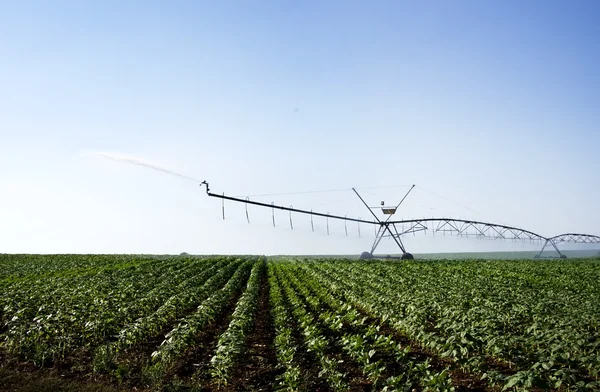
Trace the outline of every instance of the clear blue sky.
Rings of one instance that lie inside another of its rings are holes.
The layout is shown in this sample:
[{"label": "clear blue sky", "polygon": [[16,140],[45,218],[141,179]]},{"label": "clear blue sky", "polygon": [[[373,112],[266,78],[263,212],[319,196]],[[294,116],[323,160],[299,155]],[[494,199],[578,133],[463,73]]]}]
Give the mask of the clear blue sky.
[{"label": "clear blue sky", "polygon": [[[272,229],[270,211],[252,210],[253,224],[246,224],[243,207],[227,205],[228,220],[220,222],[220,202],[207,198],[194,182],[101,158],[93,153],[106,152],[138,157],[210,182],[214,191],[238,195],[410,184],[414,183],[456,202],[452,203],[417,189],[402,210],[402,218],[436,215],[468,217],[521,226],[548,235],[571,231],[600,234],[600,128],[600,3],[593,1],[234,1],[38,1],[7,1],[0,3],[0,252],[213,253],[356,253],[369,248],[370,239],[343,236],[343,226],[330,236],[311,232],[299,216],[295,232],[285,228],[286,214],[277,215],[281,225]],[[351,192],[296,197],[284,196],[263,199],[306,208],[322,207],[333,213],[368,216]],[[413,252],[498,249],[498,243],[414,238],[406,241]],[[366,194],[370,203],[398,201],[406,187]],[[381,251],[394,251],[393,244],[386,242]]]}]

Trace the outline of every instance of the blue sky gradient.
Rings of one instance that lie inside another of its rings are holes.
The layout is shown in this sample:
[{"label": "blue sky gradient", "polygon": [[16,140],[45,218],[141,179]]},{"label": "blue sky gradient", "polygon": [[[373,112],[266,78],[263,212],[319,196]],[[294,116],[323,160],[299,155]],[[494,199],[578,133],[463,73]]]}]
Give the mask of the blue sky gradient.
[{"label": "blue sky gradient", "polygon": [[[100,158],[93,152],[113,152],[138,157],[209,182],[215,191],[238,195],[380,186],[414,183],[447,199],[418,190],[408,199],[401,216],[407,218],[438,215],[480,219],[521,226],[547,235],[575,231],[599,234],[600,113],[600,3],[593,1],[455,1],[360,1],[234,1],[102,1],[25,1],[0,3],[0,220],[1,252],[204,253],[357,253],[369,247],[370,240],[269,227],[270,211],[253,211],[256,222],[247,226],[243,207],[230,205],[226,222],[219,221],[220,202],[206,198],[193,182]],[[264,199],[308,209],[321,205],[335,213],[367,216],[352,191]],[[498,243],[424,238],[407,239],[414,252],[500,249]],[[397,201],[407,188],[398,187],[370,194],[370,202]],[[394,251],[393,243],[385,243],[382,251]]]}]

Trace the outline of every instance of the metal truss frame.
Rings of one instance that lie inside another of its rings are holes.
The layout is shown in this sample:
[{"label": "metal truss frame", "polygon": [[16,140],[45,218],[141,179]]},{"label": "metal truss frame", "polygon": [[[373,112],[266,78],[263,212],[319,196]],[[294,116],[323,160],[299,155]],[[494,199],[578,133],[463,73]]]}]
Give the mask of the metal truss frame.
[{"label": "metal truss frame", "polygon": [[557,244],[564,243],[579,243],[600,244],[600,236],[592,235],[588,234],[570,233],[565,233],[550,238],[546,238],[543,246],[539,253],[534,258],[540,258],[545,248],[550,245],[556,250],[561,258],[566,258],[566,255],[562,254],[558,249]]}]

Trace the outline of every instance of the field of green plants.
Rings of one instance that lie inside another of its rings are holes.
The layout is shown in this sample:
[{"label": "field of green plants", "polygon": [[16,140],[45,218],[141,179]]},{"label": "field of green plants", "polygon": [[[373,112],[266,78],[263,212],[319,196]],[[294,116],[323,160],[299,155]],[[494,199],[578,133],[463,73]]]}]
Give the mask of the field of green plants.
[{"label": "field of green plants", "polygon": [[358,260],[243,256],[0,255],[0,390],[147,391],[165,390],[288,391],[405,391],[600,390],[600,260],[526,260],[504,261],[464,260],[442,261]]}]

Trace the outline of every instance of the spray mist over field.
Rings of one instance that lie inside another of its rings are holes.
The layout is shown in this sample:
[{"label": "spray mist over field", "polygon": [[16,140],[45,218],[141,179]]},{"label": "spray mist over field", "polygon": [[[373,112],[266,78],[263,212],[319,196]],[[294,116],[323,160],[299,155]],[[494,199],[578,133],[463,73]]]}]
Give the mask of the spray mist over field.
[{"label": "spray mist over field", "polygon": [[119,162],[140,166],[178,177],[199,183],[202,182],[194,178],[168,169],[142,160],[141,159],[129,156],[108,153],[102,152],[96,152],[95,155],[108,159]]}]

